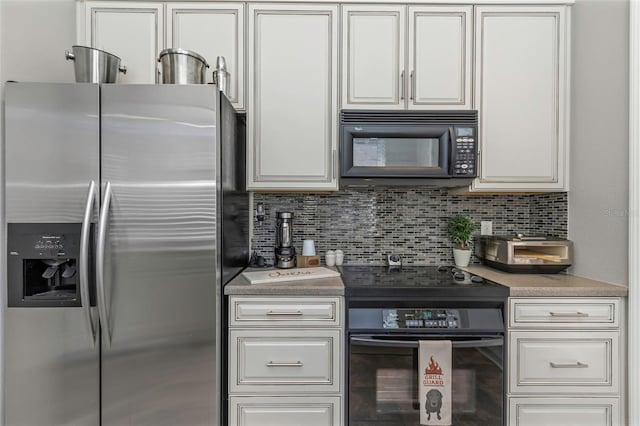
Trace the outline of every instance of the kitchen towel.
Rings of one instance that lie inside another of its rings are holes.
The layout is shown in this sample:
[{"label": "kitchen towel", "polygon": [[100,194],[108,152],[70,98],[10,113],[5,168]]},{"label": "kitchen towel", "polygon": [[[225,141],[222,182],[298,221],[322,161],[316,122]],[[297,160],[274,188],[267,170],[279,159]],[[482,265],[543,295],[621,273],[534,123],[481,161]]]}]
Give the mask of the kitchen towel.
[{"label": "kitchen towel", "polygon": [[452,366],[452,345],[450,340],[434,341],[423,341],[419,341],[419,365],[418,378],[419,382],[420,420],[420,425],[452,425],[452,395],[451,388]]}]

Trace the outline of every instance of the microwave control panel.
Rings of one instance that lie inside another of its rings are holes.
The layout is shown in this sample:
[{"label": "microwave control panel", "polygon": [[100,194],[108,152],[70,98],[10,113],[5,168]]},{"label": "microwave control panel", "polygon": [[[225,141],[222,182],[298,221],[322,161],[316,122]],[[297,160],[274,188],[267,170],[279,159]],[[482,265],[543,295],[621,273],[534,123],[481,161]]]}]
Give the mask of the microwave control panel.
[{"label": "microwave control panel", "polygon": [[477,152],[477,144],[476,129],[473,127],[453,127],[453,142],[454,150],[453,155],[454,157],[452,174],[456,177],[475,177],[477,172],[476,162]]}]

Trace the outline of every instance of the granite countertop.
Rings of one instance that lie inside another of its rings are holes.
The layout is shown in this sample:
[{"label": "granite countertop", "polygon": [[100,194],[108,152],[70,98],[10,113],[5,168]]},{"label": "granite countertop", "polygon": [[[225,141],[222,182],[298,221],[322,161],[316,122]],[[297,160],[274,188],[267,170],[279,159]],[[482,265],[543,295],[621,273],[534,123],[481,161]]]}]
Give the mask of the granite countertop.
[{"label": "granite countertop", "polygon": [[[286,296],[340,296],[344,295],[344,285],[341,277],[307,279],[260,284],[252,284],[240,273],[224,287],[224,295],[260,295],[271,296],[275,295]],[[263,271],[268,269],[262,268],[247,268],[246,271]]]},{"label": "granite countertop", "polygon": [[487,279],[510,288],[510,297],[627,297],[629,288],[568,274],[517,274],[504,272],[485,266],[471,266],[463,269]]}]

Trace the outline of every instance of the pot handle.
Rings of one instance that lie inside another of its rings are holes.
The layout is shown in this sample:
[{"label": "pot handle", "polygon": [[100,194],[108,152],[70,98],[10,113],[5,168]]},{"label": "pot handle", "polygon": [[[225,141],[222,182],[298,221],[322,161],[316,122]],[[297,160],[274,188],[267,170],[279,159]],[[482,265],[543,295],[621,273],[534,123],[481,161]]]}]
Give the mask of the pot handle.
[{"label": "pot handle", "polygon": [[75,61],[75,55],[67,50],[65,52],[65,56],[66,60],[71,60]]},{"label": "pot handle", "polygon": [[122,66],[119,66],[119,71],[123,73],[124,74],[126,74],[127,70],[127,68],[128,67],[120,65]]}]

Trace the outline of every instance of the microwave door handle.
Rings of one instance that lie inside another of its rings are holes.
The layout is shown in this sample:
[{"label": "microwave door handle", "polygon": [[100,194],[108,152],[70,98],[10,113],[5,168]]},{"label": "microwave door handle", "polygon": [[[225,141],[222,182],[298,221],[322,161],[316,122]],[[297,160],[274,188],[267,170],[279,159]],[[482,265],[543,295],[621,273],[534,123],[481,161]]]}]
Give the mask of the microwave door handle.
[{"label": "microwave door handle", "polygon": [[[419,348],[419,340],[389,340],[377,339],[370,337],[351,337],[350,342],[355,345],[364,346],[390,347]],[[469,348],[492,347],[502,346],[504,343],[504,337],[497,337],[490,339],[464,340],[452,340],[452,348]]]}]

